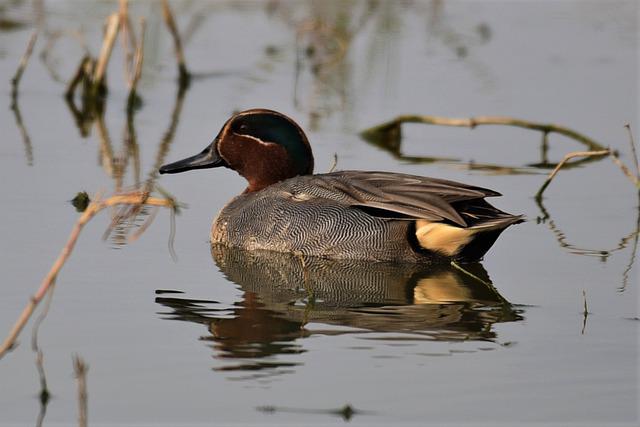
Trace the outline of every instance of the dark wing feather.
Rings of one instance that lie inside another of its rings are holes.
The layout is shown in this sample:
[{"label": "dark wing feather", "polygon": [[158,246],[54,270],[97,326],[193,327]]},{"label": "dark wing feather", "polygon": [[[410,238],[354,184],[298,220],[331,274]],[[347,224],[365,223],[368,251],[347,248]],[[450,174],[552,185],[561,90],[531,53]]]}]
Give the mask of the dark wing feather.
[{"label": "dark wing feather", "polygon": [[372,171],[342,171],[333,173],[311,176],[308,188],[301,189],[317,196],[336,200],[364,210],[375,211],[378,216],[402,219],[425,219],[435,221],[448,220],[462,226],[468,225],[453,205],[458,202],[476,200],[480,200],[486,197],[499,196],[500,194],[491,190],[450,181],[404,174]]}]

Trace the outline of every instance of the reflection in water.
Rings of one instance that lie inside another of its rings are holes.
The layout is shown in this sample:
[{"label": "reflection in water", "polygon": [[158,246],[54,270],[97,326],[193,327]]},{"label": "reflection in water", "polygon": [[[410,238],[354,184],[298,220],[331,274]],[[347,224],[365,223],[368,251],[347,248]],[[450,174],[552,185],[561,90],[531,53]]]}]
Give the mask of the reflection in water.
[{"label": "reflection in water", "polygon": [[24,124],[22,116],[20,110],[17,97],[13,97],[10,108],[14,114],[16,124],[20,132],[24,146],[25,150],[25,155],[28,166],[33,166],[34,160],[32,142],[26,127]]},{"label": "reflection in water", "polygon": [[[381,83],[386,88],[384,96],[394,96],[388,89],[398,83],[402,63],[400,54],[402,33],[411,26],[408,21],[416,17],[423,19],[426,32],[426,44],[430,55],[436,54],[440,45],[451,51],[486,89],[494,86],[492,75],[480,56],[473,55],[475,49],[490,42],[492,31],[488,24],[480,21],[467,28],[460,29],[451,23],[451,18],[445,11],[445,3],[440,0],[421,2],[374,1],[348,2],[337,0],[298,3],[295,7],[289,2],[276,1],[266,3],[266,12],[279,18],[295,31],[295,74],[293,86],[293,103],[297,109],[308,112],[310,129],[317,130],[322,120],[337,114],[342,117],[345,125],[349,126],[354,100],[369,91],[370,87]],[[358,63],[364,64],[364,70],[358,70]],[[381,76],[385,78],[383,82],[373,81]],[[357,73],[360,79],[353,79]]]},{"label": "reflection in water", "polygon": [[[283,362],[270,356],[298,354],[306,351],[300,339],[315,335],[361,334],[369,332],[397,333],[402,335],[373,337],[381,340],[492,341],[497,338],[492,324],[521,320],[519,310],[513,308],[493,287],[485,270],[480,264],[465,265],[465,271],[445,265],[400,264],[329,260],[262,251],[246,251],[213,245],[212,254],[215,262],[228,279],[239,285],[243,293],[242,300],[230,307],[211,301],[158,296],[157,302],[172,310],[162,313],[170,319],[206,324],[210,335],[201,339],[211,342],[217,358],[242,359],[240,364],[226,365],[216,370],[260,370],[266,368],[279,368],[278,372],[285,372],[300,362]],[[323,330],[304,328],[310,322],[345,327],[349,329],[327,328]]]},{"label": "reflection in water", "polygon": [[[486,163],[479,163],[472,160],[467,161],[457,158],[422,156],[412,156],[404,154],[402,150],[402,122],[419,122],[425,125],[450,126],[461,126],[457,124],[451,124],[464,119],[430,116],[424,116],[440,122],[436,123],[420,120],[408,119],[404,115],[391,121],[371,128],[361,132],[360,136],[364,141],[385,151],[396,159],[415,164],[445,164],[494,175],[507,175],[540,174],[544,172],[540,171],[554,169],[558,164],[548,160],[548,134],[543,131],[540,147],[540,161],[518,166],[514,166]],[[607,157],[602,155],[585,157],[564,164],[563,169],[569,169],[578,168],[590,163],[602,160]],[[599,150],[602,146],[596,146]]]},{"label": "reflection in water", "polygon": [[615,247],[609,248],[593,249],[580,247],[569,242],[565,234],[555,222],[543,203],[542,198],[534,198],[540,210],[541,214],[537,219],[538,224],[546,224],[554,235],[559,245],[573,254],[597,257],[605,263],[611,255],[615,253],[624,250],[633,240],[630,258],[622,274],[621,284],[618,288],[618,292],[624,292],[628,285],[630,273],[633,267],[637,253],[638,242],[640,235],[640,191],[638,194],[638,204],[636,210],[637,214],[635,226],[634,230],[621,238]]}]

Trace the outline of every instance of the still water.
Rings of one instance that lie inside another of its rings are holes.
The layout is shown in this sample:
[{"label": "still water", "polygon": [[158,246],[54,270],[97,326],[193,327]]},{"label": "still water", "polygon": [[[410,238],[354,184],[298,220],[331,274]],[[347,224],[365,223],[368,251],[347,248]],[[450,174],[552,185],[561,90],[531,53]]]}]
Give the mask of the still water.
[{"label": "still water", "polygon": [[[164,209],[139,239],[128,245],[123,228],[102,239],[111,219],[106,211],[89,223],[59,277],[49,314],[38,335],[51,399],[43,409],[38,399],[40,384],[27,326],[17,349],[0,360],[0,425],[34,425],[40,415],[47,426],[76,424],[78,408],[71,356],[78,353],[88,364],[89,425],[337,425],[477,425],[638,425],[638,270],[635,263],[638,227],[638,192],[609,158],[583,163],[558,175],[539,204],[533,197],[551,167],[567,153],[585,148],[575,141],[551,133],[546,147],[539,132],[507,127],[450,128],[405,124],[401,146],[385,147],[367,143],[358,132],[403,113],[449,116],[501,115],[565,125],[619,151],[623,162],[632,165],[625,123],[638,132],[638,6],[636,2],[547,2],[335,1],[299,2],[171,1],[194,78],[185,93],[178,92],[171,39],[165,28],[158,2],[134,2],[130,14],[147,19],[144,67],[139,92],[143,102],[129,122],[124,108],[127,92],[119,41],[108,70],[109,92],[104,117],[78,124],[62,95],[83,54],[81,39],[95,56],[99,50],[103,18],[117,9],[117,1],[13,1],[0,5],[0,80],[4,82],[0,167],[2,171],[0,329],[4,336],[61,249],[78,215],[68,201],[79,191],[107,193],[146,182],[160,164],[194,154],[206,146],[234,110],[265,106],[291,115],[308,131],[319,173],[331,169],[336,153],[338,169],[376,169],[446,178],[495,189],[505,196],[493,200],[500,209],[526,215],[528,221],[507,230],[481,263],[458,268],[333,262],[292,256],[211,248],[207,239],[211,220],[227,200],[244,190],[244,181],[229,170],[210,170],[165,177],[156,182],[187,206],[176,219],[174,258],[170,249],[171,218]],[[21,83],[17,111],[9,109],[11,77],[35,26],[41,33]],[[148,209],[134,228],[154,213]]]}]

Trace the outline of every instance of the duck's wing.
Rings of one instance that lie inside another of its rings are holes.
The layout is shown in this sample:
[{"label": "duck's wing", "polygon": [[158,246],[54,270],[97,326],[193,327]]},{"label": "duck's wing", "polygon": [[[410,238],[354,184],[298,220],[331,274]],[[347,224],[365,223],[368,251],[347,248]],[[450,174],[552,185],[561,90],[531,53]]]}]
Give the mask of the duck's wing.
[{"label": "duck's wing", "polygon": [[[317,197],[330,198],[361,209],[375,216],[398,219],[423,219],[431,221],[440,221],[447,220],[464,227],[468,226],[468,221],[464,219],[459,210],[460,205],[469,205],[470,201],[477,200],[482,205],[491,206],[482,200],[486,197],[499,196],[500,193],[487,189],[446,180],[396,173],[372,171],[341,171],[332,173],[311,176],[310,186]],[[503,213],[492,207],[496,213]]]}]

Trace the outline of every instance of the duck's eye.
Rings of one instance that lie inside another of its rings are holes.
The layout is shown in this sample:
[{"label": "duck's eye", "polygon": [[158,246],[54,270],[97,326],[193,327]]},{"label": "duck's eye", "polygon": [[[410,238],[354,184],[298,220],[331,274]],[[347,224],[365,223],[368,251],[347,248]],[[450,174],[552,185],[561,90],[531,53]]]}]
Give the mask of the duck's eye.
[{"label": "duck's eye", "polygon": [[249,127],[245,124],[241,124],[238,130],[241,131],[246,131],[248,128]]}]

